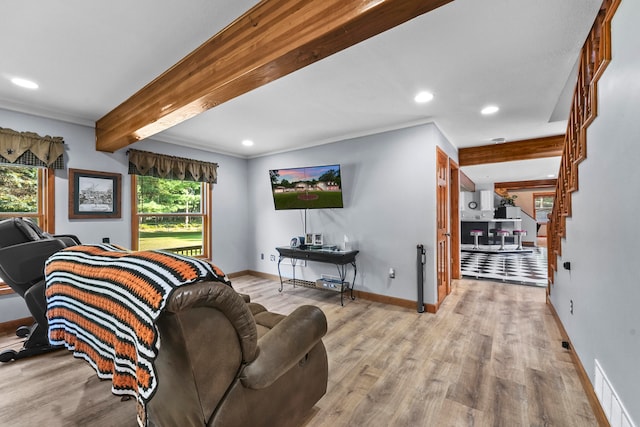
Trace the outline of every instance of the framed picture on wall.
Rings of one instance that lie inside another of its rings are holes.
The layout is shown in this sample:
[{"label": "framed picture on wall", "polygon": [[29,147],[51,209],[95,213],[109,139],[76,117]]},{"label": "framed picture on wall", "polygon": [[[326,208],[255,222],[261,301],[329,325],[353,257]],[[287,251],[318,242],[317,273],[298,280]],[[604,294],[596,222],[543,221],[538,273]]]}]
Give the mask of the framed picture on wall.
[{"label": "framed picture on wall", "polygon": [[313,245],[323,245],[323,237],[321,233],[314,233],[313,236]]},{"label": "framed picture on wall", "polygon": [[121,218],[121,174],[115,173],[93,171],[74,169],[69,169],[69,219],[76,219],[107,218]]}]

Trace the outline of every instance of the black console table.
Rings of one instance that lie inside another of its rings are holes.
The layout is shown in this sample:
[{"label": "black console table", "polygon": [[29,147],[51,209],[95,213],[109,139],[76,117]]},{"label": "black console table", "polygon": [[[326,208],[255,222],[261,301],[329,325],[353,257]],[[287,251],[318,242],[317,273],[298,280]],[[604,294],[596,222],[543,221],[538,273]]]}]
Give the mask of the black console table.
[{"label": "black console table", "polygon": [[[334,290],[340,292],[341,298],[341,305],[344,305],[343,300],[343,293],[350,289],[351,294],[351,299],[354,300],[353,290],[357,273],[357,269],[355,259],[359,251],[355,250],[349,251],[344,251],[321,249],[304,249],[289,247],[277,247],[276,249],[279,253],[278,270],[280,281],[280,286],[279,291],[282,292],[284,282],[289,283],[293,285],[325,290]],[[336,266],[340,280],[339,288],[326,288],[321,286],[317,286],[315,282],[300,280],[295,279],[295,272],[296,260],[302,260],[333,264]],[[281,273],[280,266],[281,261],[286,258],[292,259],[293,279],[283,280]],[[352,266],[354,271],[351,286],[345,283],[348,265]]]}]

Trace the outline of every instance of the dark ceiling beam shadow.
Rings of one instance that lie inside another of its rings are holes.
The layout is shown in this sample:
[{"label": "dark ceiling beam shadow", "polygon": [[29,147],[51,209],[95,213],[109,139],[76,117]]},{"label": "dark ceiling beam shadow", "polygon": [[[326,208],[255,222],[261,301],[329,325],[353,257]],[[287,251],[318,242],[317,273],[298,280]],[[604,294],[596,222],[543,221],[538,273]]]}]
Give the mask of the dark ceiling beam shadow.
[{"label": "dark ceiling beam shadow", "polygon": [[113,152],[176,125],[205,111],[306,66],[448,3],[453,0],[332,0],[312,1],[290,0],[267,0],[259,3],[168,70],[96,122],[96,150]]},{"label": "dark ceiling beam shadow", "polygon": [[532,180],[522,181],[502,182],[498,182],[494,183],[494,187],[497,191],[499,189],[510,190],[521,190],[525,189],[548,188],[555,188],[557,181],[556,179],[546,179],[542,180]]},{"label": "dark ceiling beam shadow", "polygon": [[461,148],[458,152],[458,158],[460,167],[466,166],[524,160],[552,157],[561,157],[565,138],[564,134],[554,136],[530,139],[510,142],[499,144],[494,144],[475,147]]}]

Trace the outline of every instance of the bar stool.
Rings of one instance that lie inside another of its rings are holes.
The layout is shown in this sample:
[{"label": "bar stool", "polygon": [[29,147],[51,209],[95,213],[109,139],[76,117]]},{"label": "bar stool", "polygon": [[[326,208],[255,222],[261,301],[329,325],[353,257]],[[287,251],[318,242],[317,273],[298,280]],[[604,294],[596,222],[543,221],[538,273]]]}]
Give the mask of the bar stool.
[{"label": "bar stool", "polygon": [[522,250],[522,237],[527,235],[527,231],[525,230],[513,230],[513,235],[518,237],[518,245],[516,249],[518,250]]},{"label": "bar stool", "polygon": [[470,235],[474,237],[474,245],[472,249],[479,249],[479,247],[478,240],[480,236],[483,236],[483,230],[479,230],[475,229],[470,231]]},{"label": "bar stool", "polygon": [[500,235],[501,241],[501,245],[499,249],[500,250],[505,250],[505,245],[504,247],[505,241],[505,237],[509,236],[510,234],[511,233],[507,230],[497,230],[496,232],[499,237]]}]

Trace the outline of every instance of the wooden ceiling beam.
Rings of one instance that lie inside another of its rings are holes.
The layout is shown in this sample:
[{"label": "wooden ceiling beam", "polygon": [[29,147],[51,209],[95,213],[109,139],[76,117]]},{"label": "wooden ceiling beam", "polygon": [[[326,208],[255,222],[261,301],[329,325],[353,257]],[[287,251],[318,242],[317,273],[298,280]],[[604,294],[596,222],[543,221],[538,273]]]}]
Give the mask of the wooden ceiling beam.
[{"label": "wooden ceiling beam", "polygon": [[554,136],[538,138],[509,142],[501,144],[494,144],[475,147],[461,148],[458,152],[458,158],[460,166],[466,166],[523,160],[527,160],[550,157],[561,157],[565,138],[563,134]]},{"label": "wooden ceiling beam", "polygon": [[96,122],[96,150],[113,152],[171,127],[225,102],[405,22],[448,3],[453,0],[331,0],[313,1],[291,0],[263,0],[231,24],[139,91]]},{"label": "wooden ceiling beam", "polygon": [[494,183],[494,187],[497,192],[498,189],[511,190],[534,189],[537,188],[555,188],[557,181],[556,179],[545,179],[541,180],[514,181],[510,182],[498,182]]},{"label": "wooden ceiling beam", "polygon": [[460,171],[460,190],[462,191],[475,192],[476,188],[475,184],[464,172]]}]

